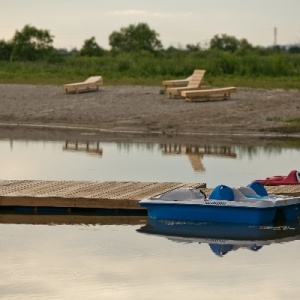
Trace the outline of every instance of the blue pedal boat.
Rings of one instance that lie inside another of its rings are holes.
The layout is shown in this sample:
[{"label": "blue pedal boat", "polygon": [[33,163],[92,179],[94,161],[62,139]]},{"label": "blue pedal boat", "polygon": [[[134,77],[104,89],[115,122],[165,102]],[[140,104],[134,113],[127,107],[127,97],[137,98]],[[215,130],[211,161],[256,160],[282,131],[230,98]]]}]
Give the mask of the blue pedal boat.
[{"label": "blue pedal boat", "polygon": [[218,185],[212,192],[208,198],[201,190],[193,189],[176,189],[151,198],[140,200],[139,204],[143,207],[147,208],[148,217],[156,219],[204,222],[212,222],[252,224],[255,225],[272,223],[277,220],[291,220],[299,218],[300,206],[300,197],[296,197],[279,195],[269,195],[263,185],[258,182],[254,182],[246,187],[236,188],[231,188],[225,185]]}]

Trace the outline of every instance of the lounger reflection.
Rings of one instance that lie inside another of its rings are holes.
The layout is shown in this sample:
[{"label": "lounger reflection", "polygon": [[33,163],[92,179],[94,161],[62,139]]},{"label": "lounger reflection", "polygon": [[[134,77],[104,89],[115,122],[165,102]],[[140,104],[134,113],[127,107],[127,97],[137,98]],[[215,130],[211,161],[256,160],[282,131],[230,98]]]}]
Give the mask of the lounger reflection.
[{"label": "lounger reflection", "polygon": [[161,146],[163,155],[187,155],[191,164],[193,168],[196,172],[201,172],[206,170],[202,162],[203,156],[209,156],[231,158],[236,159],[237,155],[231,147],[225,146],[211,146],[203,145],[205,146],[196,145],[192,145],[170,144],[162,144]]},{"label": "lounger reflection", "polygon": [[69,141],[66,141],[64,146],[63,149],[64,151],[68,151],[72,152],[81,151],[85,152],[88,154],[96,156],[102,157],[103,151],[103,150],[100,146],[100,142],[89,142],[81,143],[77,141],[73,142]]}]

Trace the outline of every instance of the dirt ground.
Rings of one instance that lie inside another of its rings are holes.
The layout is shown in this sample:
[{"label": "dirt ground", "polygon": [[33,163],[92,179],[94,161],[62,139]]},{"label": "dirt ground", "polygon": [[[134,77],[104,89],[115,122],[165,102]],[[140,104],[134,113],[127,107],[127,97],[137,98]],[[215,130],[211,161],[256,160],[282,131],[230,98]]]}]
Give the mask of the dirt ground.
[{"label": "dirt ground", "polygon": [[0,138],[7,137],[13,130],[14,134],[21,135],[33,130],[37,135],[48,130],[49,136],[58,135],[61,129],[76,132],[85,132],[85,136],[102,133],[108,136],[121,136],[125,138],[131,135],[165,137],[192,136],[204,136],[251,137],[266,136],[259,129],[280,125],[278,122],[267,120],[276,117],[300,117],[300,91],[296,90],[238,88],[237,93],[232,95],[232,99],[226,100],[190,103],[182,99],[169,99],[167,95],[159,93],[162,87],[136,86],[105,86],[96,92],[76,94],[65,94],[60,86],[11,85],[3,84],[0,87]]}]

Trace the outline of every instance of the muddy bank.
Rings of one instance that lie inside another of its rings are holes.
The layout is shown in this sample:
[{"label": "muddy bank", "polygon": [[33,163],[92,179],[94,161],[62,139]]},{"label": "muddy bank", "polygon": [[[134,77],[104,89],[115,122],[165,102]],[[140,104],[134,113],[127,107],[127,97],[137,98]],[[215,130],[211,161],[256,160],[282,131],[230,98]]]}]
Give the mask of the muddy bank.
[{"label": "muddy bank", "polygon": [[0,88],[0,121],[1,125],[0,138],[9,138],[10,135],[24,137],[64,140],[68,137],[74,139],[89,139],[100,138],[108,140],[115,139],[125,140],[140,139],[168,140],[203,139],[228,141],[265,139],[269,136],[261,133],[260,129],[277,126],[278,122],[269,120],[275,118],[299,117],[300,111],[300,91],[295,91],[239,88],[237,93],[232,95],[232,99],[224,101],[217,101],[188,103],[181,99],[169,99],[166,95],[160,94],[161,87],[129,86],[104,87],[97,92],[68,95],[64,94],[61,87],[54,86],[8,85],[2,84]]}]

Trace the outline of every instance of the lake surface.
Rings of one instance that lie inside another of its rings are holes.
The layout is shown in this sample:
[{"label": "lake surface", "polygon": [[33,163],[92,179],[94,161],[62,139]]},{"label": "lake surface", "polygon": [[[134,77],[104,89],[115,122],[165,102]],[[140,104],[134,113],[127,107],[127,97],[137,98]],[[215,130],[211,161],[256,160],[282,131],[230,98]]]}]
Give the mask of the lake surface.
[{"label": "lake surface", "polygon": [[[11,214],[1,213],[0,218],[0,271],[0,299],[192,299],[298,299],[300,294],[299,259],[300,239],[299,223],[270,227],[216,227],[221,236],[215,237],[216,228],[209,224],[159,224],[165,232],[154,232],[144,216],[33,215]],[[222,183],[231,186],[245,185],[256,179],[274,175],[287,175],[292,169],[299,169],[300,148],[292,148],[241,146],[219,147],[211,145],[200,146],[141,143],[98,143],[81,144],[62,142],[0,140],[0,180],[41,180],[158,181],[203,182],[210,188]],[[183,234],[182,230],[193,232]]]},{"label": "lake surface", "polygon": [[263,178],[274,175],[287,175],[291,170],[299,168],[300,148],[259,147],[251,146],[198,146],[166,144],[136,143],[80,143],[35,141],[18,141],[0,140],[0,180],[22,180],[26,179],[33,180],[69,180],[116,181],[199,182],[207,183],[207,187],[213,187],[219,184],[234,186],[246,185],[255,179]]}]

